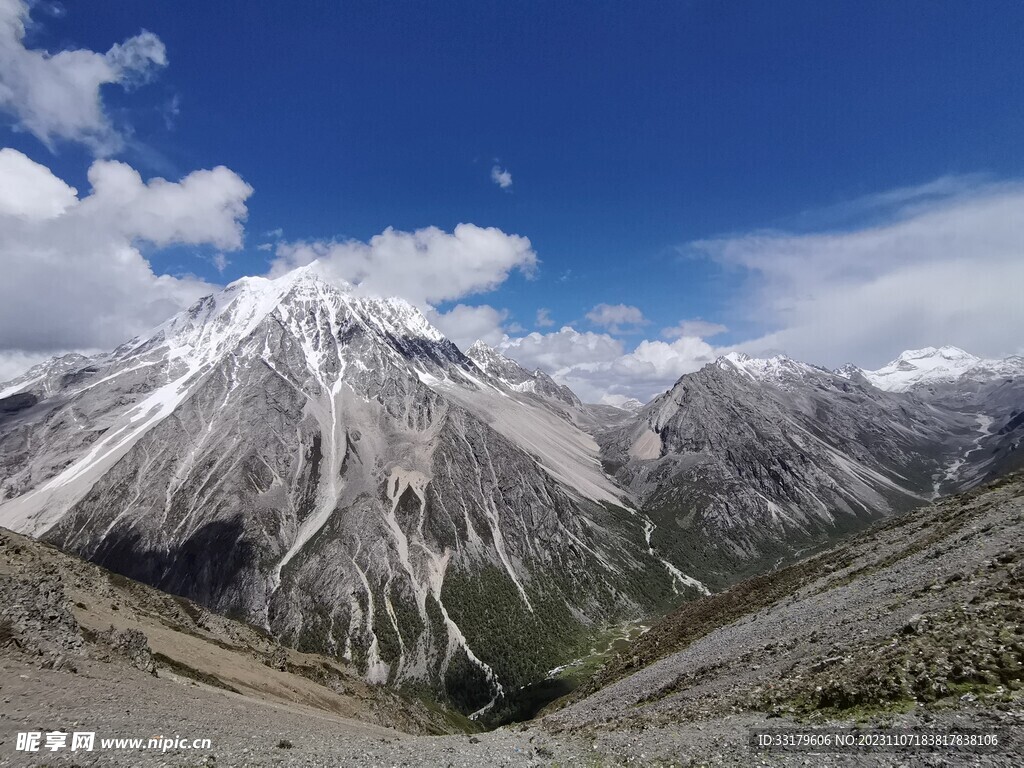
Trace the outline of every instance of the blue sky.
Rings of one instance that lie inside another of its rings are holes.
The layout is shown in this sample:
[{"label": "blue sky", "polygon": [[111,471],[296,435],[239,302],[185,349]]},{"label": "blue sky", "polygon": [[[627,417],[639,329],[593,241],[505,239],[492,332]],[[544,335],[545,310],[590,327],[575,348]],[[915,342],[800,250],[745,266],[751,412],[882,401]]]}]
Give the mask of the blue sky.
[{"label": "blue sky", "polygon": [[[1024,4],[1016,2],[773,2],[569,3],[546,2],[344,3],[124,2],[79,1],[73,4],[38,3],[22,44],[33,51],[80,49],[100,52],[147,29],[162,41],[167,59],[136,87],[102,86],[102,110],[124,142],[113,153],[71,138],[44,143],[24,126],[24,112],[8,103],[1,142],[45,166],[84,196],[91,186],[85,175],[95,156],[111,156],[150,176],[176,181],[195,170],[224,165],[251,185],[241,247],[226,250],[200,241],[137,246],[156,274],[192,275],[213,284],[267,271],[276,251],[258,250],[261,243],[369,239],[388,228],[410,232],[432,225],[447,233],[463,222],[527,237],[540,264],[529,277],[514,269],[495,290],[430,303],[442,314],[456,305],[488,305],[506,313],[492,336],[556,333],[561,326],[613,338],[626,356],[643,340],[672,342],[662,330],[699,318],[728,329],[703,339],[717,350],[768,338],[770,350],[877,366],[908,346],[962,342],[990,355],[1019,351],[1012,338],[989,340],[984,319],[958,339],[956,323],[938,323],[943,337],[932,339],[927,326],[901,336],[898,316],[878,339],[847,342],[829,358],[827,340],[774,344],[790,320],[777,307],[794,290],[828,292],[772,270],[777,248],[803,247],[824,233],[849,235],[880,227],[903,241],[901,222],[1020,193],[1015,180],[1024,176],[1024,55]],[[601,303],[638,309],[642,323],[601,325],[593,308]],[[767,231],[773,246],[738,259],[726,255]],[[512,341],[506,349],[555,370],[565,367]],[[1001,265],[1021,240],[1012,227],[999,243]],[[580,361],[611,366],[593,393],[612,391],[607,379],[615,360]],[[512,176],[505,189],[491,179],[495,165]],[[650,374],[659,387],[681,367]],[[225,251],[228,265],[218,271],[211,254]],[[618,390],[643,397],[645,383]],[[782,281],[779,295],[765,295],[766,286]],[[541,307],[555,324],[536,324]]]}]

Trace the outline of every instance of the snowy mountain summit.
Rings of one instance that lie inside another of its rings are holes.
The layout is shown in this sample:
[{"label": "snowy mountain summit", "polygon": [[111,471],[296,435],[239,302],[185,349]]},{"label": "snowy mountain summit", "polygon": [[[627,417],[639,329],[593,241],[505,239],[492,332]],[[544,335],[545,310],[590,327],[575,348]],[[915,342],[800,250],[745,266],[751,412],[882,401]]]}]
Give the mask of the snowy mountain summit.
[{"label": "snowy mountain summit", "polygon": [[947,384],[961,379],[980,380],[994,379],[1005,376],[1019,376],[1024,374],[1024,358],[1014,356],[1003,359],[983,359],[954,346],[944,346],[939,348],[931,347],[905,351],[887,365],[874,371],[860,370],[861,374],[871,383],[880,389],[893,392],[905,392],[923,385]]}]

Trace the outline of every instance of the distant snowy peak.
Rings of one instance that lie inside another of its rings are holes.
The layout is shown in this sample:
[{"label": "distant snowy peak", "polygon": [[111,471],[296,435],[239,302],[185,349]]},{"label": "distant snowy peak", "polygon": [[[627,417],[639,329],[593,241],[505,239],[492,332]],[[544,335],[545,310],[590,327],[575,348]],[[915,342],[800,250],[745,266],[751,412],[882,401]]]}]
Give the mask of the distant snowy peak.
[{"label": "distant snowy peak", "polygon": [[[891,392],[905,392],[920,386],[955,382],[959,380],[985,381],[1006,377],[1024,376],[1024,358],[1014,356],[1003,359],[984,359],[953,346],[942,346],[905,351],[887,365],[877,370],[865,370],[851,364],[835,369],[831,374],[850,379],[861,376],[878,389]],[[712,364],[725,371],[738,373],[754,381],[779,383],[794,382],[815,375],[828,374],[827,370],[781,355],[765,358],[754,358],[740,352],[732,352],[719,358]]]},{"label": "distant snowy peak", "polygon": [[1024,375],[1024,358],[1014,356],[1003,359],[984,359],[953,346],[944,346],[939,348],[931,347],[905,351],[887,365],[873,371],[861,370],[862,375],[878,389],[895,392],[906,392],[918,386],[952,382],[964,378],[981,380]]},{"label": "distant snowy peak", "polygon": [[645,404],[639,400],[635,398],[628,397],[624,395],[605,395],[602,399],[600,404],[614,407],[621,410],[635,413],[642,409]]},{"label": "distant snowy peak", "polygon": [[71,353],[66,355],[55,357],[34,366],[20,376],[6,382],[0,382],[0,399],[33,388],[47,395],[59,389],[66,377],[87,366],[95,359],[76,353]]},{"label": "distant snowy peak", "polygon": [[845,379],[851,379],[855,376],[863,376],[864,372],[858,367],[852,364],[846,364],[834,370],[833,373]]},{"label": "distant snowy peak", "polygon": [[770,358],[754,358],[740,352],[731,352],[717,359],[714,364],[723,370],[737,372],[757,381],[783,381],[795,378],[802,378],[810,374],[821,373],[820,369],[792,359],[784,355],[777,355]]}]

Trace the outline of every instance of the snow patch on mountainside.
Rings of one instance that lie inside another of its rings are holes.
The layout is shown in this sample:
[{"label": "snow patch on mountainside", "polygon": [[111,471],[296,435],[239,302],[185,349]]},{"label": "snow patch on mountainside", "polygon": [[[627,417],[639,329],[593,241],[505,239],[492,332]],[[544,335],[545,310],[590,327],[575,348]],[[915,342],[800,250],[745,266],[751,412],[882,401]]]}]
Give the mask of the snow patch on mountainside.
[{"label": "snow patch on mountainside", "polygon": [[784,355],[779,355],[769,358],[754,358],[739,352],[731,352],[719,358],[716,362],[722,370],[735,370],[756,381],[771,381],[778,382],[793,377],[798,377],[818,371],[814,367],[794,360]]}]

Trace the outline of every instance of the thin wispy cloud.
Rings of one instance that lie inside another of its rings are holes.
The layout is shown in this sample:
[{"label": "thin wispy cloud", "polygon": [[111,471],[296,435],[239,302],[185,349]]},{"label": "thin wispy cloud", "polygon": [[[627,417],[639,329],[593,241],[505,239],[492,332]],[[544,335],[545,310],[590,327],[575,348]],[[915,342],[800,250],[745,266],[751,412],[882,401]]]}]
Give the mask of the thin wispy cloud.
[{"label": "thin wispy cloud", "polygon": [[930,181],[862,195],[833,204],[801,211],[798,215],[783,220],[780,224],[780,229],[798,232],[819,231],[828,229],[861,228],[888,223],[913,215],[923,208],[969,196],[995,182],[989,174],[972,174],[945,175]]},{"label": "thin wispy cloud", "polygon": [[648,320],[644,316],[643,312],[638,307],[622,304],[611,305],[601,302],[586,313],[586,318],[591,324],[605,329],[614,334],[637,332],[642,327],[648,324]]},{"label": "thin wispy cloud", "polygon": [[739,345],[755,354],[765,350],[782,350],[795,357],[827,365],[849,362],[870,366],[882,365],[905,348],[953,344],[983,355],[998,356],[1018,350],[1024,313],[1018,287],[1024,283],[1024,184],[1006,182],[964,186],[955,193],[928,200],[925,196],[900,192],[877,197],[894,201],[897,209],[888,223],[806,234],[760,232],[695,242],[688,248],[736,272],[738,280],[736,305],[744,320],[767,326],[764,335]]},{"label": "thin wispy cloud", "polygon": [[662,329],[661,334],[663,338],[674,339],[685,337],[710,338],[726,332],[728,328],[723,324],[705,321],[698,318],[691,320],[684,320],[676,325]]},{"label": "thin wispy cloud", "polygon": [[181,112],[181,98],[179,94],[175,94],[164,104],[161,113],[164,120],[165,126],[169,131],[175,128],[177,119]]},{"label": "thin wispy cloud", "polygon": [[223,274],[225,270],[231,263],[225,254],[221,252],[216,252],[211,258],[212,263],[219,273]]}]

